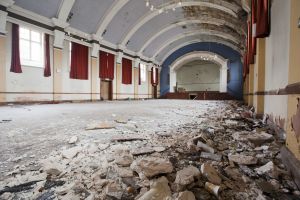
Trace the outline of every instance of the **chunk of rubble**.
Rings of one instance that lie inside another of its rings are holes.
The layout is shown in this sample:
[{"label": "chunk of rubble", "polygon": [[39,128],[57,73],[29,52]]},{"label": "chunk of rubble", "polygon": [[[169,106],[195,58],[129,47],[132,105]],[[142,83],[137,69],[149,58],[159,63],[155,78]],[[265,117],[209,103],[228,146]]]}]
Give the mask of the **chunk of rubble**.
[{"label": "chunk of rubble", "polygon": [[270,162],[269,162],[266,164],[260,167],[255,169],[255,171],[258,173],[256,174],[262,175],[266,174],[270,176],[272,178],[278,178],[278,172],[277,168],[271,160]]},{"label": "chunk of rubble", "polygon": [[176,176],[175,183],[183,186],[188,185],[192,183],[193,183],[195,178],[199,177],[200,173],[199,169],[193,166],[189,166],[177,172]]},{"label": "chunk of rubble", "polygon": [[265,143],[273,141],[274,139],[273,135],[269,134],[265,132],[263,132],[254,134],[248,136],[248,140],[257,146],[259,146]]},{"label": "chunk of rubble", "polygon": [[133,171],[129,169],[131,168],[122,167],[117,167],[116,170],[118,174],[121,178],[128,178],[133,177]]},{"label": "chunk of rubble", "polygon": [[150,190],[143,195],[137,200],[171,200],[171,191],[168,185],[168,180],[164,177],[160,177],[160,178],[152,182],[150,186]]},{"label": "chunk of rubble", "polygon": [[133,156],[129,154],[124,154],[122,155],[121,155],[115,158],[115,162],[116,164],[121,166],[126,167],[130,166],[133,161]]},{"label": "chunk of rubble", "polygon": [[88,125],[86,128],[86,130],[90,130],[105,129],[111,129],[115,128],[115,125],[112,124],[107,122],[101,122],[97,124]]},{"label": "chunk of rubble", "polygon": [[129,120],[127,118],[123,118],[122,117],[115,119],[115,122],[123,124],[127,124]]},{"label": "chunk of rubble", "polygon": [[68,143],[70,144],[74,144],[78,141],[78,137],[77,136],[73,136],[69,139]]},{"label": "chunk of rubble", "polygon": [[180,192],[176,200],[196,200],[195,195],[194,196],[193,192],[187,191],[183,191],[185,192]]},{"label": "chunk of rubble", "polygon": [[213,148],[206,144],[200,141],[197,142],[197,147],[201,149],[200,150],[210,153],[214,153],[215,151]]},{"label": "chunk of rubble", "polygon": [[248,156],[240,154],[235,154],[233,155],[229,155],[228,158],[230,161],[243,165],[253,165],[257,164],[258,159],[254,157],[250,156]]},{"label": "chunk of rubble", "polygon": [[201,172],[209,181],[209,182],[219,185],[221,184],[222,180],[218,174],[218,173],[215,169],[215,168],[210,165],[206,163],[201,165]]},{"label": "chunk of rubble", "polygon": [[113,182],[109,184],[108,184],[105,189],[105,192],[106,196],[120,200],[118,199],[122,199],[122,196],[124,192],[120,185],[114,182]]},{"label": "chunk of rubble", "polygon": [[141,147],[143,148],[138,148],[131,150],[131,154],[134,156],[136,156],[150,154],[154,153],[156,151],[152,148],[148,147]]},{"label": "chunk of rubble", "polygon": [[155,146],[157,147],[153,147],[153,149],[155,152],[159,152],[159,153],[164,151],[167,149],[165,147],[161,146]]},{"label": "chunk of rubble", "polygon": [[171,162],[169,160],[157,157],[147,157],[143,158],[140,158],[136,160],[131,164],[130,168],[138,173],[141,179],[150,178],[156,175],[160,174],[171,173],[173,170],[173,166]]},{"label": "chunk of rubble", "polygon": [[64,158],[71,159],[73,158],[82,150],[81,147],[75,147],[68,149],[61,152],[62,153],[62,157]]},{"label": "chunk of rubble", "polygon": [[48,163],[44,165],[44,171],[49,175],[55,176],[59,176],[62,172],[63,171],[63,167],[60,164],[56,163]]},{"label": "chunk of rubble", "polygon": [[222,156],[217,154],[209,153],[205,152],[201,152],[200,157],[200,158],[214,160],[215,161],[219,161],[220,162],[222,158]]}]

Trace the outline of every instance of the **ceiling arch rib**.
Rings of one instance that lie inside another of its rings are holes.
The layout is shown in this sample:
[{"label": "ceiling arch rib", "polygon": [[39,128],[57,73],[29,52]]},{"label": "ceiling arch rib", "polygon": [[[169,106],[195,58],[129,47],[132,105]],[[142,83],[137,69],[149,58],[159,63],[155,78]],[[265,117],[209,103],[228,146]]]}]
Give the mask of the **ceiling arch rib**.
[{"label": "ceiling arch rib", "polygon": [[188,32],[180,35],[176,35],[176,36],[168,40],[164,43],[161,45],[159,49],[154,52],[156,52],[152,57],[152,59],[155,59],[160,52],[169,45],[176,41],[189,36],[200,35],[198,36],[206,35],[211,36],[209,35],[216,36],[217,36],[224,39],[231,40],[233,43],[238,44],[239,42],[237,39],[228,34],[222,33],[224,32],[214,31],[195,31],[197,32],[191,31],[193,32]]},{"label": "ceiling arch rib", "polygon": [[[210,24],[218,26],[224,25],[226,23],[221,20],[214,18],[206,18],[204,19],[197,19],[187,20],[181,21],[177,23],[169,25],[166,26],[157,32],[149,38],[143,44],[138,53],[138,54],[142,54],[143,52],[148,46],[150,44],[157,38],[164,33],[176,27],[178,27],[190,24]],[[232,28],[235,27],[232,23],[231,26]]]},{"label": "ceiling arch rib", "polygon": [[162,10],[168,10],[174,8],[190,6],[198,6],[211,8],[225,12],[226,12],[231,15],[235,18],[237,18],[237,14],[231,9],[233,8],[225,7],[229,5],[235,6],[234,5],[229,3],[222,0],[216,1],[213,2],[215,3],[209,2],[197,1],[193,1],[189,0],[191,1],[185,1],[180,4],[176,3],[177,2],[172,2],[168,4],[163,5],[156,10],[154,11],[150,11],[141,18],[130,30],[121,40],[120,45],[124,47],[137,30],[141,27],[147,22],[153,18],[161,14],[162,13],[158,10],[164,9]]},{"label": "ceiling arch rib", "polygon": [[202,40],[200,39],[189,39],[186,41],[181,41],[173,46],[169,48],[164,49],[158,56],[156,60],[161,64],[173,53],[179,49],[180,49],[191,44],[194,44],[204,42],[209,42],[221,44],[227,46],[240,53],[241,53],[241,50],[236,46],[226,41],[215,38],[211,38],[209,39]]},{"label": "ceiling arch rib", "polygon": [[96,35],[97,38],[101,38],[108,25],[112,20],[116,14],[117,14],[119,10],[123,8],[123,6],[127,4],[130,1],[128,0],[116,0],[110,8],[103,17],[99,23],[99,25],[95,35]]},{"label": "ceiling arch rib", "polygon": [[148,46],[152,42],[158,37],[162,34],[173,28],[180,26],[183,26],[189,24],[211,24],[219,26],[223,24],[221,20],[221,22],[214,18],[209,19],[205,18],[207,19],[191,19],[175,23],[175,24],[168,25],[163,28],[157,32],[149,38],[147,40],[143,45],[139,51],[138,54],[142,54],[142,53]]},{"label": "ceiling arch rib", "polygon": [[218,65],[220,68],[227,69],[227,59],[224,58],[220,55],[213,52],[203,51],[196,51],[184,55],[176,59],[171,65],[170,70],[175,71],[179,70],[182,67],[186,64],[193,61],[201,59],[201,57],[212,58],[212,59],[208,60]]}]

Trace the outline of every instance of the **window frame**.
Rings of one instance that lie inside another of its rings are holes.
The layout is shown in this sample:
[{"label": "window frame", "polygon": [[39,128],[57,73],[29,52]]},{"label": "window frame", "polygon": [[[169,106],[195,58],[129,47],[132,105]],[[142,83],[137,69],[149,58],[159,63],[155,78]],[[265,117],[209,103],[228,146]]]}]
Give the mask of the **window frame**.
[{"label": "window frame", "polygon": [[[40,68],[44,68],[45,61],[43,60],[45,59],[44,50],[45,43],[44,42],[44,37],[45,37],[43,32],[37,29],[30,27],[21,25],[20,27],[19,34],[20,52],[20,57],[21,65],[23,66],[36,67]],[[32,44],[38,44],[40,47],[40,61],[37,61],[32,59],[32,55],[33,53]],[[29,42],[29,48],[28,46],[29,55],[29,59],[23,57],[22,54],[22,48],[25,48],[20,44],[22,44],[22,40],[23,41]],[[29,39],[22,37],[21,33],[22,29],[29,31]],[[32,38],[32,32],[38,33],[40,37],[40,40],[38,41],[34,41]]]}]

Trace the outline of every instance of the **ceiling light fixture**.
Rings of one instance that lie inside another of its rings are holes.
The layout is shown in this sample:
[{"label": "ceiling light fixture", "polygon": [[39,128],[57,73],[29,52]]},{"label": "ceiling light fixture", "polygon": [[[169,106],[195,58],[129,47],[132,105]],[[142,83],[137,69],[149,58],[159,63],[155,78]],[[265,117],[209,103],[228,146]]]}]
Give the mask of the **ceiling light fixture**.
[{"label": "ceiling light fixture", "polygon": [[[178,7],[182,7],[182,0],[164,0],[164,2],[163,2],[161,6],[155,7],[154,4],[151,4],[151,0],[145,0],[145,3],[146,7],[150,8],[151,11],[157,11],[158,9],[159,14],[164,13],[162,12],[168,13],[168,9],[164,9],[161,7],[163,7],[162,5],[173,5],[172,10],[172,11],[176,11],[177,6]],[[167,2],[169,3],[166,3]]]}]

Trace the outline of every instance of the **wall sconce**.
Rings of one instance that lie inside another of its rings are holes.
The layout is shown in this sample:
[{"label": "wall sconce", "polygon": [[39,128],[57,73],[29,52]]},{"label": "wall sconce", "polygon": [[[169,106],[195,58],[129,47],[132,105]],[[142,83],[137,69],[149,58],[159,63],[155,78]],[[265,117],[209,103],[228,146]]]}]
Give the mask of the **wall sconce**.
[{"label": "wall sconce", "polygon": [[299,16],[298,23],[298,28],[300,28],[300,18]]}]

